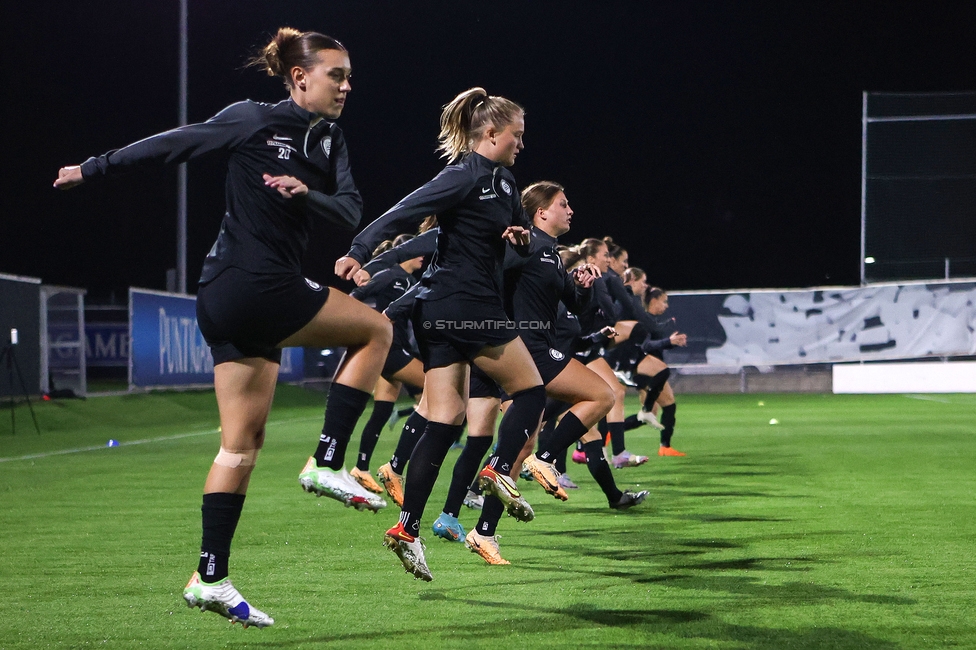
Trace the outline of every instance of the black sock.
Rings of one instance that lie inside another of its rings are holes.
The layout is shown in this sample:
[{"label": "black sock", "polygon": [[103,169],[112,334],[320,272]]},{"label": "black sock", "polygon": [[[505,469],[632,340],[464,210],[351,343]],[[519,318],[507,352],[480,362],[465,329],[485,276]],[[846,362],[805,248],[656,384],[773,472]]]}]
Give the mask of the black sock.
[{"label": "black sock", "polygon": [[419,534],[420,521],[444,459],[461,426],[434,422],[428,422],[426,429],[414,449],[405,482],[403,507],[400,520],[407,532],[415,536]]},{"label": "black sock", "polygon": [[545,403],[545,391],[541,385],[518,392],[512,396],[512,404],[502,419],[498,431],[498,440],[495,453],[487,462],[498,472],[507,475],[525,444],[538,425]]},{"label": "black sock", "polygon": [[625,417],[624,426],[625,431],[629,431],[643,426],[643,423],[639,421],[636,414]]},{"label": "black sock", "polygon": [[621,498],[622,493],[617,487],[613,478],[611,469],[605,458],[603,450],[603,446],[600,441],[593,441],[583,445],[587,460],[587,466],[592,476],[598,484],[610,503],[616,503]]},{"label": "black sock", "polygon": [[313,455],[319,467],[327,467],[334,470],[341,469],[344,465],[345,451],[354,428],[363,412],[370,397],[369,393],[345,385],[333,383],[328,396],[323,428],[318,447]]},{"label": "black sock", "polygon": [[403,474],[405,468],[418,441],[425,431],[428,421],[416,411],[410,415],[410,416],[402,428],[400,437],[396,448],[390,462],[393,471],[399,474]]},{"label": "black sock", "polygon": [[563,449],[562,451],[555,454],[555,458],[553,462],[556,470],[562,474],[567,472],[566,463],[567,453],[568,449]]},{"label": "black sock", "polygon": [[673,435],[676,419],[676,403],[662,408],[661,419],[660,421],[664,428],[661,432],[660,437],[662,446],[667,447],[671,447],[671,439]]},{"label": "black sock", "polygon": [[451,483],[445,503],[443,512],[451,516],[457,517],[469,487],[483,464],[484,458],[490,447],[493,438],[489,436],[474,437],[468,436],[464,447],[455,464]]},{"label": "black sock", "polygon": [[485,536],[491,536],[495,535],[497,524],[505,510],[504,504],[493,495],[485,495],[482,513],[476,526],[476,533]]},{"label": "black sock", "polygon": [[[557,423],[556,418],[549,419],[544,419],[544,423],[537,440],[537,449],[540,450],[545,448],[551,440],[551,437],[556,427]],[[543,417],[545,418],[545,413]]]},{"label": "black sock", "polygon": [[208,583],[215,583],[228,576],[228,563],[231,543],[242,511],[245,495],[229,493],[204,493],[201,510],[203,531],[200,557],[198,568],[201,580]]},{"label": "black sock", "polygon": [[572,411],[568,411],[562,418],[559,424],[549,439],[548,445],[539,449],[537,456],[541,461],[553,462],[556,454],[566,449],[586,433],[588,429]]},{"label": "black sock", "polygon": [[543,413],[543,420],[547,422],[552,422],[554,427],[560,415],[571,408],[571,404],[550,398],[547,398],[546,404]]},{"label": "black sock", "polygon": [[413,406],[404,408],[398,409],[397,412],[398,419],[405,417],[415,412],[415,407]]},{"label": "black sock", "polygon": [[625,439],[625,431],[623,422],[610,422],[608,424],[610,432],[611,444],[613,455],[617,455],[626,450]]},{"label": "black sock", "polygon": [[356,467],[363,471],[369,471],[370,460],[383,428],[392,413],[395,403],[391,401],[374,401],[373,410],[362,432]]},{"label": "black sock", "polygon": [[636,378],[639,387],[646,389],[646,395],[643,404],[643,410],[648,411],[652,410],[654,404],[660,395],[670,375],[670,369],[666,368],[653,376],[639,375]]},{"label": "black sock", "polygon": [[609,433],[610,430],[606,418],[602,418],[598,423],[597,428],[602,437],[605,439]]}]

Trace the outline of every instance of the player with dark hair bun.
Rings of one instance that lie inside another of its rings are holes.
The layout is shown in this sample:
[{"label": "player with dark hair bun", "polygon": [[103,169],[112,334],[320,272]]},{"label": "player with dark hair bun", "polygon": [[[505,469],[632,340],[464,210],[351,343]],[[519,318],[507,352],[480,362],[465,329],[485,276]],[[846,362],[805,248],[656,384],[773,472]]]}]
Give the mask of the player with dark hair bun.
[{"label": "player with dark hair bun", "polygon": [[351,174],[345,138],[334,122],[342,113],[350,88],[351,67],[348,52],[337,40],[321,34],[282,27],[255,60],[270,73],[283,79],[290,97],[274,105],[245,101],[230,105],[208,121],[174,129],[60,170],[54,186],[63,189],[142,167],[180,163],[220,149],[229,154],[226,181],[227,204],[219,235],[204,264],[196,302],[198,323],[213,355],[215,389],[221,424],[221,444],[205,483],[202,510],[203,535],[199,565],[182,594],[188,605],[212,611],[245,626],[268,627],[274,619],[247,603],[227,577],[230,549],[256,459],[265,439],[265,427],[274,394],[283,346],[346,347],[348,351],[332,382],[320,446],[300,477],[304,488],[362,509],[376,510],[386,504],[353,481],[343,467],[345,447],[386,359],[392,336],[390,323],[381,315],[340,292],[303,278],[300,265],[313,222],[325,222],[348,232],[361,221],[362,201]]}]

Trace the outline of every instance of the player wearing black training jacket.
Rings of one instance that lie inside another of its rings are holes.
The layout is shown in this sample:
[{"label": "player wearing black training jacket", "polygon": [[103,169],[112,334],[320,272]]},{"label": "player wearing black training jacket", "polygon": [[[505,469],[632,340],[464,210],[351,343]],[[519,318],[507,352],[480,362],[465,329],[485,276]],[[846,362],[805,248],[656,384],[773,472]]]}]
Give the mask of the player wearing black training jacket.
[{"label": "player wearing black training jacket", "polygon": [[214,357],[215,389],[221,421],[221,447],[205,482],[202,511],[203,537],[199,566],[183,592],[187,604],[218,613],[235,622],[262,627],[273,624],[273,618],[248,604],[227,578],[230,548],[254,465],[265,436],[265,426],[273,397],[283,346],[346,346],[349,352],[332,385],[319,449],[302,476],[304,486],[360,508],[378,509],[386,503],[359,487],[342,467],[345,446],[383,365],[392,335],[388,320],[353,299],[303,278],[300,265],[312,222],[321,220],[347,231],[359,225],[362,203],[351,176],[345,139],[333,121],[340,116],[351,87],[349,54],[337,40],[321,34],[282,28],[253,61],[271,75],[283,77],[290,98],[275,105],[246,101],[231,105],[206,122],[178,128],[60,170],[55,186],[63,189],[130,170],[183,162],[217,150],[227,151],[226,210],[217,240],[204,264],[197,300],[198,323]]},{"label": "player wearing black training jacket", "polygon": [[535,516],[508,474],[525,442],[538,424],[546,397],[538,371],[517,332],[509,326],[502,300],[502,265],[507,245],[516,245],[526,254],[530,235],[510,167],[522,146],[524,110],[513,102],[475,87],[462,93],[444,107],[441,117],[440,149],[452,162],[437,177],[402,200],[357,236],[349,255],[337,261],[336,270],[340,277],[351,278],[368,256],[373,244],[398,232],[413,230],[426,215],[438,215],[437,251],[421,281],[412,317],[426,371],[425,390],[430,419],[413,453],[408,472],[400,523],[386,532],[385,543],[397,553],[408,572],[426,580],[431,580],[419,539],[420,520],[439,468],[452,442],[457,439],[463,421],[470,363],[476,364],[514,399],[500,425],[497,449],[478,477],[487,494],[504,501],[511,515],[527,522]]},{"label": "player wearing black training jacket", "polygon": [[[522,329],[521,335],[538,368],[549,397],[572,405],[553,432],[533,455],[531,442],[525,446],[516,466],[528,471],[546,492],[564,501],[568,498],[558,481],[559,475],[553,463],[557,455],[581,438],[607,414],[614,403],[614,395],[609,385],[598,375],[573,358],[568,350],[558,350],[555,327],[560,302],[576,312],[590,300],[590,288],[601,272],[594,267],[585,264],[567,273],[556,248],[558,236],[569,231],[573,213],[561,185],[550,181],[541,181],[531,185],[522,192],[522,206],[533,219],[531,253],[525,257],[508,255],[505,268],[506,296],[512,316]],[[479,523],[466,537],[466,545],[490,564],[508,563],[500,557],[495,529],[503,510],[496,501],[486,500]],[[642,501],[647,493],[623,493],[617,490],[610,502],[611,507],[625,509]],[[611,472],[604,462],[606,475]],[[519,469],[513,469],[513,480]]]}]

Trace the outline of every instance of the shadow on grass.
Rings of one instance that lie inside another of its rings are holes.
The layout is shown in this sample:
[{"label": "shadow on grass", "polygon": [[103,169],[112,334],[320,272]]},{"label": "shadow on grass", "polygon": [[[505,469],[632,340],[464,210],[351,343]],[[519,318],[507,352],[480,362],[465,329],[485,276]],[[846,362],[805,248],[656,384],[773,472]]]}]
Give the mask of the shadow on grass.
[{"label": "shadow on grass", "polygon": [[[413,621],[385,631],[375,632],[324,634],[317,637],[288,640],[255,640],[247,644],[259,647],[291,647],[333,643],[339,646],[361,640],[374,645],[411,643],[434,647],[441,642],[481,642],[492,637],[503,645],[508,639],[530,635],[550,635],[554,638],[570,638],[574,630],[609,628],[625,629],[636,635],[653,635],[654,646],[662,647],[682,641],[708,639],[720,642],[737,642],[762,650],[778,650],[782,648],[855,648],[867,650],[887,650],[898,648],[896,644],[858,632],[837,628],[801,628],[797,630],[729,624],[713,615],[695,610],[645,609],[607,609],[594,607],[588,603],[576,603],[556,608],[537,606],[520,602],[488,601],[452,597],[449,589],[422,591],[417,598],[426,601],[442,601],[465,606],[465,620],[438,626],[425,625],[419,629]],[[492,611],[501,613],[505,619],[473,621],[490,615]],[[647,646],[650,640],[640,643],[641,637],[635,635],[631,647]]]}]

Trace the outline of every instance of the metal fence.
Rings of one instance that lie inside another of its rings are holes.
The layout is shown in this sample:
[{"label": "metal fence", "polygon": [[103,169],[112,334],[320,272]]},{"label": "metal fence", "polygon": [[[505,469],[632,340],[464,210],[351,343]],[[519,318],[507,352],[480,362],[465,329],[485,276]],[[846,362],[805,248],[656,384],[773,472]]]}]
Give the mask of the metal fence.
[{"label": "metal fence", "polygon": [[865,93],[863,97],[862,141],[861,285],[873,282],[976,277],[976,92],[948,93]]}]

